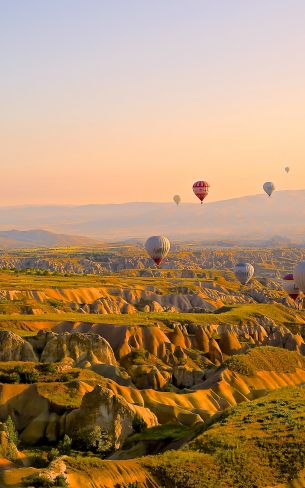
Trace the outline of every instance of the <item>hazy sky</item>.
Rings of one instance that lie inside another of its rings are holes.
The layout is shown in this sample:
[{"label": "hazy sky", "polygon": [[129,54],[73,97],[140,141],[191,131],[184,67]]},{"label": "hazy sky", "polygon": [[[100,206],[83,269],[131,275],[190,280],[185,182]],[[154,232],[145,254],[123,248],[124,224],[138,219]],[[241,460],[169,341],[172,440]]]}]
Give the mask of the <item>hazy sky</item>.
[{"label": "hazy sky", "polygon": [[[0,147],[1,181],[0,204],[41,203],[100,203],[132,201],[166,201],[179,192],[185,201],[195,201],[191,188],[194,180],[205,179],[211,183],[210,201],[260,192],[264,180],[273,180],[279,189],[305,188],[305,0],[0,0]],[[288,164],[292,172],[287,176],[282,169]]]}]

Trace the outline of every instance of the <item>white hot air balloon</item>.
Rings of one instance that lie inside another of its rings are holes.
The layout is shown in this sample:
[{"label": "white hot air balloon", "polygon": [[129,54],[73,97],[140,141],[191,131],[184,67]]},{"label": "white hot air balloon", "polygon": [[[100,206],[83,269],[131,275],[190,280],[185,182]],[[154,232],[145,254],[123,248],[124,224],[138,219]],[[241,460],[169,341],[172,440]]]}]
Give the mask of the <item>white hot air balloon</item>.
[{"label": "white hot air balloon", "polygon": [[290,167],[286,166],[285,168],[285,172],[288,173],[289,173],[290,169]]},{"label": "white hot air balloon", "polygon": [[145,248],[148,254],[158,266],[160,265],[163,260],[167,255],[170,249],[170,242],[167,237],[163,236],[152,236],[147,239],[147,240],[145,244]]},{"label": "white hot air balloon", "polygon": [[236,277],[240,282],[243,285],[245,285],[250,281],[254,274],[254,267],[249,263],[245,263],[241,262],[237,264],[236,265],[234,269],[234,273]]},{"label": "white hot air balloon", "polygon": [[304,293],[305,293],[305,261],[303,261],[299,263],[295,268],[293,275],[296,287]]},{"label": "white hot air balloon", "polygon": [[269,197],[270,197],[275,189],[275,184],[274,186],[273,182],[265,182],[263,186],[264,191],[266,192]]},{"label": "white hot air balloon", "polygon": [[175,195],[174,194],[173,199],[177,206],[180,204],[181,200],[181,199],[180,195]]}]

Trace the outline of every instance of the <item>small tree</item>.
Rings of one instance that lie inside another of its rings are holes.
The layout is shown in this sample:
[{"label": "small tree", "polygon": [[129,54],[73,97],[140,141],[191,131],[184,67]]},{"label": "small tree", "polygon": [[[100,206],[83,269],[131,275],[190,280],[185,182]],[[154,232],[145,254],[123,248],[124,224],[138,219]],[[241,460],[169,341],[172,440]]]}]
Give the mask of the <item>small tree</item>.
[{"label": "small tree", "polygon": [[15,426],[10,416],[9,415],[3,425],[3,429],[1,430],[4,430],[7,436],[7,446],[6,450],[5,455],[9,460],[13,461],[17,458],[18,452],[17,448],[18,442],[18,434],[15,428]]},{"label": "small tree", "polygon": [[49,451],[48,456],[48,461],[52,462],[52,461],[58,457],[59,457],[60,453],[59,449],[55,448],[53,448]]},{"label": "small tree", "polygon": [[60,453],[60,454],[64,454],[66,455],[70,454],[71,450],[72,443],[72,439],[66,434],[65,434],[63,439],[58,443],[58,449]]},{"label": "small tree", "polygon": [[8,416],[5,422],[6,431],[8,436],[8,441],[12,443],[16,446],[17,446],[19,441],[17,432],[13,421],[11,417],[12,416]]},{"label": "small tree", "polygon": [[88,451],[105,455],[112,451],[113,443],[111,436],[104,431],[102,429],[99,425],[95,425],[93,429],[84,429],[78,432],[77,436],[75,438],[75,443],[81,450]]}]

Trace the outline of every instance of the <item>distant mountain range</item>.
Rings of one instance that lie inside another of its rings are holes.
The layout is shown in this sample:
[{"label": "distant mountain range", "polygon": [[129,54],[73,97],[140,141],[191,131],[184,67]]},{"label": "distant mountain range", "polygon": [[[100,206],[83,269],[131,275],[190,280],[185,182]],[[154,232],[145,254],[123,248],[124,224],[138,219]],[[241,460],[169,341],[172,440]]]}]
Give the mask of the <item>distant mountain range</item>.
[{"label": "distant mountain range", "polygon": [[[142,239],[152,234],[165,234],[171,238],[185,240],[197,239],[204,240],[264,240],[276,239],[285,242],[305,242],[305,190],[275,192],[270,198],[263,194],[209,203],[182,203],[177,207],[173,202],[165,203],[137,203],[72,206],[21,206],[0,208],[0,229],[20,229],[41,228],[52,232],[70,234],[53,239],[64,243],[74,238],[79,244],[81,237],[71,237],[78,234],[100,241],[136,238]],[[14,235],[0,233],[1,238],[16,238],[16,230]],[[37,246],[40,238],[31,232]],[[20,240],[28,241],[21,233]]]},{"label": "distant mountain range", "polygon": [[0,231],[0,248],[4,249],[42,247],[54,247],[77,246],[96,246],[98,242],[92,239],[80,236],[74,236],[62,234],[57,234],[42,230],[31,230],[27,231],[11,230],[9,231]]}]

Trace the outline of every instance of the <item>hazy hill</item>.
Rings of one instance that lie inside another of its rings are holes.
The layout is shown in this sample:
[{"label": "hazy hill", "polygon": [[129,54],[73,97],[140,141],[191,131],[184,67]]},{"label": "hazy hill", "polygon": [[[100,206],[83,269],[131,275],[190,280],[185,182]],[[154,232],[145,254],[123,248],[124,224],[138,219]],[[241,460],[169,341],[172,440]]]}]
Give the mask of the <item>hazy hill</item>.
[{"label": "hazy hill", "polygon": [[0,248],[18,248],[41,247],[75,246],[87,246],[96,245],[98,241],[81,236],[73,236],[62,234],[57,234],[39,229],[37,230],[22,231],[16,230],[4,231],[0,231]]},{"label": "hazy hill", "polygon": [[170,237],[189,239],[194,238],[207,239],[236,239],[240,238],[261,239],[271,239],[276,235],[278,240],[284,239],[304,241],[305,231],[305,190],[275,192],[271,198],[263,194],[209,203],[205,203],[201,207],[200,203],[182,203],[178,208],[173,202],[165,203],[138,203],[74,206],[32,206],[4,207],[0,208],[0,229],[10,229],[15,226],[20,229],[39,228],[47,229],[53,232],[72,234],[82,234],[99,240],[131,238],[136,237],[143,238],[152,233],[165,233]]}]

